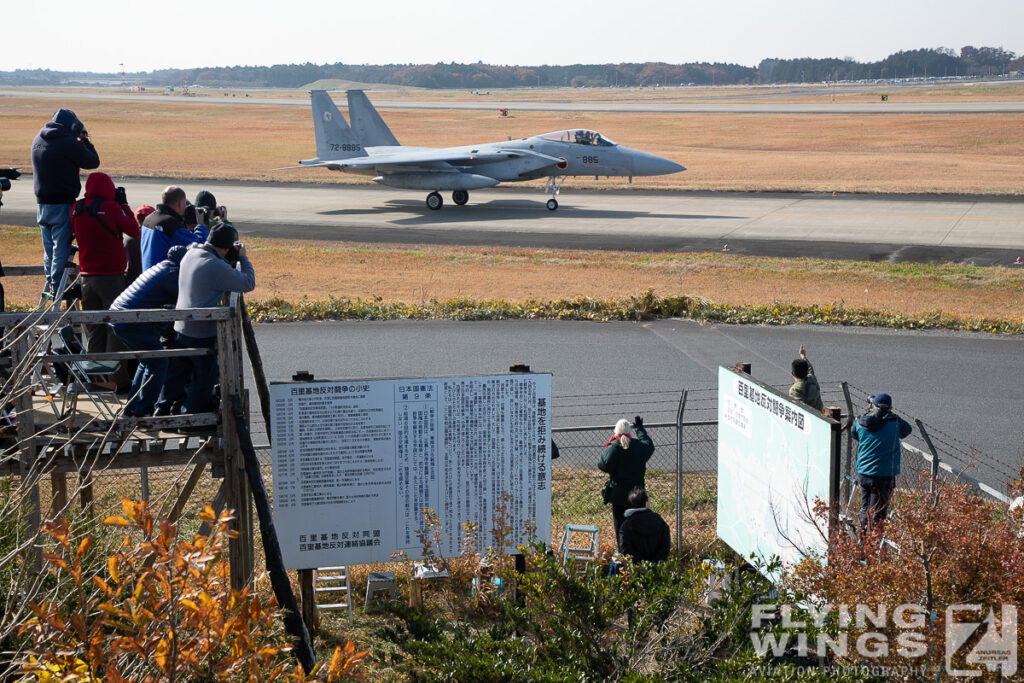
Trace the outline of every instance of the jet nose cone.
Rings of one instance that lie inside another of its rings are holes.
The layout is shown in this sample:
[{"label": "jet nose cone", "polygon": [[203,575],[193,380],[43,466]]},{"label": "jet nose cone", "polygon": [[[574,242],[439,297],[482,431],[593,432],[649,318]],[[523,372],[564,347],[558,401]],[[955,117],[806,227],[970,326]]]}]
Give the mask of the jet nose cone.
[{"label": "jet nose cone", "polygon": [[639,176],[661,175],[674,173],[686,170],[684,166],[667,159],[654,155],[641,152],[637,152],[634,158],[633,165],[634,175]]}]

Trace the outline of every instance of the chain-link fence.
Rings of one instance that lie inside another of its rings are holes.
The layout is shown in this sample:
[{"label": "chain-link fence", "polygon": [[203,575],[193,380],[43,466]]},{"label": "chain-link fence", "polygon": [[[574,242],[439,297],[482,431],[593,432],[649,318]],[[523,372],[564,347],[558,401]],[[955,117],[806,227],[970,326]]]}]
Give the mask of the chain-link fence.
[{"label": "chain-link fence", "polygon": [[[717,494],[717,387],[701,387],[676,391],[627,394],[554,396],[553,401],[553,438],[561,454],[552,464],[552,543],[557,544],[567,523],[598,525],[602,546],[614,547],[611,508],[601,502],[601,488],[607,477],[596,465],[617,419],[641,415],[656,449],[645,476],[651,507],[668,522],[675,538],[690,531],[688,524],[713,524]],[[1003,486],[978,481],[977,469],[984,466],[1004,483],[1019,477],[1010,467],[900,410],[899,414],[914,426],[914,433],[904,444],[898,488],[927,487],[933,482],[960,481],[973,485],[982,495],[1006,503]],[[174,499],[190,472],[191,467],[151,467],[146,470],[110,470],[94,474],[97,510],[116,509],[122,497],[141,498],[147,487],[151,498]],[[843,424],[868,404],[869,393],[845,383],[822,383],[823,403],[841,407]],[[856,510],[859,504],[855,462],[857,445],[847,430],[842,433],[841,481],[842,503]],[[268,485],[271,477],[269,441],[258,406],[254,406],[251,421],[253,436]],[[211,479],[207,470],[193,500],[211,502],[220,480]]]}]

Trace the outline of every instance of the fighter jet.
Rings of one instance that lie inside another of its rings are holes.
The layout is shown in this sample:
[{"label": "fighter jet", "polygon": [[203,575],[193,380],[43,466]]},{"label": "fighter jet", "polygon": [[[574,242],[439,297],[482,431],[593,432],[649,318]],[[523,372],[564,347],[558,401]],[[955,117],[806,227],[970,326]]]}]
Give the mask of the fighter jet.
[{"label": "fighter jet", "polygon": [[347,90],[350,127],[325,90],[310,91],[316,144],[316,158],[299,161],[299,165],[284,168],[323,167],[337,171],[372,176],[374,182],[396,188],[430,190],[425,203],[430,210],[440,210],[444,204],[441,191],[451,191],[452,201],[458,205],[467,204],[470,191],[503,183],[548,178],[545,193],[552,194],[546,205],[551,212],[558,208],[557,194],[567,176],[622,176],[631,177],[669,174],[685,170],[683,166],[667,159],[619,145],[597,132],[585,129],[564,130],[521,139],[446,148],[434,148],[401,146],[362,90]]}]

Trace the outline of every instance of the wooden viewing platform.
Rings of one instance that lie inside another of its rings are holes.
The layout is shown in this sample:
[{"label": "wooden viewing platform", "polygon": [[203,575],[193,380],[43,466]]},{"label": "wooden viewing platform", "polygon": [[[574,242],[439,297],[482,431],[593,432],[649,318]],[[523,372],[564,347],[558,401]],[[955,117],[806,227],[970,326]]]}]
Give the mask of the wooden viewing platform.
[{"label": "wooden viewing platform", "polygon": [[[242,296],[232,293],[226,306],[181,310],[84,311],[76,310],[0,313],[0,382],[4,412],[0,424],[0,476],[19,476],[30,501],[29,520],[37,528],[46,516],[65,507],[67,500],[67,473],[77,474],[81,481],[90,482],[93,472],[161,467],[193,467],[171,510],[173,519],[180,515],[206,467],[222,481],[216,500],[201,503],[221,504],[234,511],[233,529],[239,533],[229,544],[232,586],[239,589],[252,582],[254,565],[252,500],[231,399],[236,394],[247,407],[242,354],[246,336],[242,328],[248,321]],[[162,417],[128,418],[121,415],[125,399],[72,379],[55,382],[57,365],[144,358],[208,355],[217,354],[222,399],[216,412]],[[155,323],[192,320],[216,322],[218,348],[92,353],[72,353],[60,344],[58,330],[63,327],[126,322]],[[7,267],[5,275],[41,275],[40,267]],[[40,501],[40,479],[49,476],[51,501]],[[244,411],[247,429],[248,409]]]}]

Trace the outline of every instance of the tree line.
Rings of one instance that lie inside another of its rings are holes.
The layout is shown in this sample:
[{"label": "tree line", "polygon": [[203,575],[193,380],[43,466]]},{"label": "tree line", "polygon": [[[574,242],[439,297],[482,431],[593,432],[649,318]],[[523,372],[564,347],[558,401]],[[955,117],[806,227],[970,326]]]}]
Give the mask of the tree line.
[{"label": "tree line", "polygon": [[[875,63],[833,58],[763,59],[756,68],[730,63],[640,63],[515,66],[459,63],[364,65],[342,64],[281,64],[270,66],[239,66],[190,69],[168,69],[125,74],[126,82],[153,86],[195,85],[209,87],[262,87],[299,88],[320,80],[340,80],[428,88],[603,87],[764,84],[854,80],[995,76],[1024,70],[1024,58],[1001,47],[976,47],[968,45],[957,51],[947,48],[928,48],[897,52]],[[0,84],[39,85],[119,81],[122,74],[36,70],[0,71]]]}]

